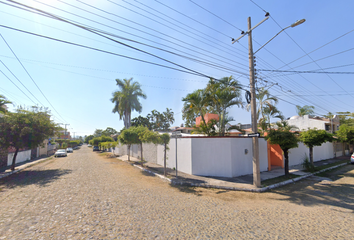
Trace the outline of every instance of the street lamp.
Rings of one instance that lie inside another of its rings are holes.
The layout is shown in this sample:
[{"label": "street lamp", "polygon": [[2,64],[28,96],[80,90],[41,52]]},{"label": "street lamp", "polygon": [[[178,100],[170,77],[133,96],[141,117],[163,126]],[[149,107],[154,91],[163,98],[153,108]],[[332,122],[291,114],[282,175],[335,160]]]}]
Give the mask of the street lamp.
[{"label": "street lamp", "polygon": [[[259,155],[259,144],[257,135],[258,131],[257,123],[256,104],[255,82],[254,80],[255,76],[254,69],[254,56],[252,42],[252,30],[253,30],[265,21],[269,19],[269,14],[267,13],[265,18],[251,29],[251,17],[248,18],[248,31],[244,34],[243,31],[241,36],[235,40],[232,41],[232,44],[238,41],[244,36],[248,33],[249,55],[250,78],[251,106],[251,114],[252,128],[253,134],[251,134],[252,138],[253,160],[253,184],[257,187],[261,186],[260,172]],[[306,21],[302,19],[298,21],[283,29],[267,42],[259,49],[254,53],[256,53],[266,45],[278,35],[286,29],[290,27],[294,27],[299,25]]]}]

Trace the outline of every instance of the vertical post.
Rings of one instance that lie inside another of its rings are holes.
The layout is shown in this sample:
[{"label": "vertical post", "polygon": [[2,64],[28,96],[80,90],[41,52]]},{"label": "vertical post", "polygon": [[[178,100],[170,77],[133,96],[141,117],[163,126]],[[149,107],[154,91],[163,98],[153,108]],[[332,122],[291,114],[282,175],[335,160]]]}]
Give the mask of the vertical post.
[{"label": "vertical post", "polygon": [[177,132],[175,136],[176,144],[176,178],[177,176]]},{"label": "vertical post", "polygon": [[[253,51],[252,40],[251,23],[251,19],[252,18],[248,17],[248,28],[249,34],[248,32],[249,54],[249,60],[250,76],[250,80],[251,102],[251,111],[252,129],[253,133],[257,133],[258,131],[257,121],[256,104],[255,82],[254,75],[254,62]],[[256,187],[260,187],[261,185],[260,177],[259,156],[259,148],[258,137],[252,137],[253,149],[253,183]]]}]

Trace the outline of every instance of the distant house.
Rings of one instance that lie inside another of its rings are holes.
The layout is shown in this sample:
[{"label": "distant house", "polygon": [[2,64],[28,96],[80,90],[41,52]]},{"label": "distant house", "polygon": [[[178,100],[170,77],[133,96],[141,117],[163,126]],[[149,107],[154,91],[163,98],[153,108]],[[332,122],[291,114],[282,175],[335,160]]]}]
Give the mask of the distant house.
[{"label": "distant house", "polygon": [[294,116],[287,120],[288,124],[291,125],[296,126],[300,131],[309,129],[310,127],[311,129],[315,128],[319,130],[325,130],[328,132],[333,133],[339,129],[340,122],[339,121],[339,117],[335,115],[334,116],[333,118],[327,118],[316,116],[309,115],[305,115],[301,117],[299,116]]},{"label": "distant house", "polygon": [[[218,114],[206,113],[204,116],[205,122],[208,123],[209,121],[214,119],[214,120],[218,121],[219,119],[219,118]],[[202,116],[200,116],[196,118],[196,126],[198,127],[201,123],[203,121],[201,117]]]}]

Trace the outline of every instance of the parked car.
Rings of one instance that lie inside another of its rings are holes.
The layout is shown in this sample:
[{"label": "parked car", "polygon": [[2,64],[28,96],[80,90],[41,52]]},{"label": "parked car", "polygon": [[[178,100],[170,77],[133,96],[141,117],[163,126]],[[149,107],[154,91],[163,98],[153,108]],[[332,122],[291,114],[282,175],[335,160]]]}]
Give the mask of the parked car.
[{"label": "parked car", "polygon": [[68,148],[65,150],[69,153],[73,153],[73,148]]},{"label": "parked car", "polygon": [[90,144],[88,144],[88,147],[92,147],[92,145]]},{"label": "parked car", "polygon": [[67,155],[67,151],[64,149],[60,149],[55,152],[54,157],[66,156],[64,157],[66,157]]},{"label": "parked car", "polygon": [[99,147],[98,146],[94,146],[93,149],[93,151],[99,151]]},{"label": "parked car", "polygon": [[351,156],[351,163],[354,164],[354,152]]},{"label": "parked car", "polygon": [[73,146],[73,150],[75,150],[79,149],[79,146],[75,146],[74,148]]}]

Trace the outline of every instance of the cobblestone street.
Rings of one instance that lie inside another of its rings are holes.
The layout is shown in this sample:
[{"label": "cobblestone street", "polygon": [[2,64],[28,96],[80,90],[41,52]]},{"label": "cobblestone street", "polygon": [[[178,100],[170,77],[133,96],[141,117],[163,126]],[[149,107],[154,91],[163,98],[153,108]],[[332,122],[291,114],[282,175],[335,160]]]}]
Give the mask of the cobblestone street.
[{"label": "cobblestone street", "polygon": [[252,193],[200,188],[174,187],[158,178],[143,172],[127,163],[114,159],[104,158],[85,145],[65,158],[54,158],[31,167],[9,177],[0,180],[0,239],[353,239],[354,235],[354,167],[350,165],[340,168],[337,179],[328,181],[315,177],[266,193]]}]

